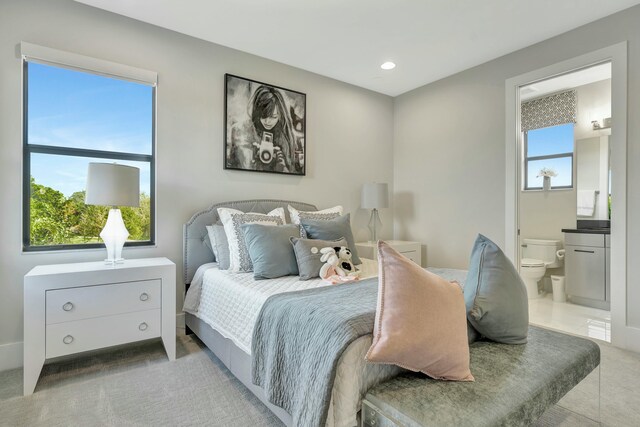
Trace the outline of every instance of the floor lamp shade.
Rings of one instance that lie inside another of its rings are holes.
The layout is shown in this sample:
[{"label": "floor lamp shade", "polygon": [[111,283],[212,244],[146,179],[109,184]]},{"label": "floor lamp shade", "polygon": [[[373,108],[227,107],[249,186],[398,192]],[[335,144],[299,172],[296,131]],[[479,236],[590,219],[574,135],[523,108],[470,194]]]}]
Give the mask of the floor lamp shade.
[{"label": "floor lamp shade", "polygon": [[85,199],[85,204],[111,206],[105,226],[99,235],[104,242],[107,250],[107,263],[123,262],[122,249],[129,235],[123,220],[121,212],[116,206],[139,206],[139,168],[111,163],[89,163]]},{"label": "floor lamp shade", "polygon": [[388,187],[387,183],[365,183],[362,189],[361,208],[372,210],[368,227],[371,233],[371,241],[375,243],[378,239],[377,231],[382,225],[379,216],[378,209],[387,208],[389,204]]}]

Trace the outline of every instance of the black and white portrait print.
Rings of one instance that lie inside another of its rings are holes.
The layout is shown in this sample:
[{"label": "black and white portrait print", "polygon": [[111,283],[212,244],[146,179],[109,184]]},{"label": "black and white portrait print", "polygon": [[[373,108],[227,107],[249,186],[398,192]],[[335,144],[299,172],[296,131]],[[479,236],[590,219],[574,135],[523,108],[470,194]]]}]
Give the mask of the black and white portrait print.
[{"label": "black and white portrait print", "polygon": [[305,175],[305,150],[306,94],[247,79],[232,75],[225,74],[225,114],[226,118],[225,129],[225,169],[231,169],[299,175]]}]

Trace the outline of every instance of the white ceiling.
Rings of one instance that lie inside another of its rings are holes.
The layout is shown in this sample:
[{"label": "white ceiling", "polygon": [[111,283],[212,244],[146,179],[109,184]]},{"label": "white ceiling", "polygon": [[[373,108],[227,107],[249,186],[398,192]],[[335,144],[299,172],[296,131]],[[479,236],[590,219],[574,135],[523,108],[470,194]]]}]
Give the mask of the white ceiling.
[{"label": "white ceiling", "polygon": [[[640,0],[404,0],[75,0],[80,2],[189,35],[287,64],[389,95],[394,96],[538,42],[639,3]],[[383,71],[378,67],[388,59],[398,66],[392,71]]]},{"label": "white ceiling", "polygon": [[522,101],[563,90],[569,89],[584,85],[593,83],[611,78],[611,63],[608,62],[545,80],[526,86],[520,87],[520,97]]}]

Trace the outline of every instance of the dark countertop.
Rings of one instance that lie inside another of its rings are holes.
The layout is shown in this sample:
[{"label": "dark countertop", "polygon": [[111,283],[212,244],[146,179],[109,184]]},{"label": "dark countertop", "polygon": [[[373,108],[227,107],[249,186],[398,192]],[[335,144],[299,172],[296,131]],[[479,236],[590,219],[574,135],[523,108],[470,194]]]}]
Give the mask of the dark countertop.
[{"label": "dark countertop", "polygon": [[594,234],[610,234],[610,228],[577,228],[573,229],[562,229],[562,232],[567,233],[573,233]]}]

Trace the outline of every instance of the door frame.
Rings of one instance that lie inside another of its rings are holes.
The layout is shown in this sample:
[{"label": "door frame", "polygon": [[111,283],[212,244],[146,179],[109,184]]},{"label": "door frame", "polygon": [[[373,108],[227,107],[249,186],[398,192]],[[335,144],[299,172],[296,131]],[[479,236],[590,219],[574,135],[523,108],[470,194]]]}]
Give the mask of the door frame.
[{"label": "door frame", "polygon": [[519,209],[522,178],[522,151],[520,119],[520,103],[519,88],[536,82],[582,69],[596,64],[610,61],[612,69],[612,83],[611,87],[612,105],[611,152],[611,192],[612,196],[611,227],[611,332],[612,345],[640,352],[640,329],[629,326],[627,320],[627,147],[627,41],[604,48],[505,80],[506,131],[505,138],[506,158],[505,171],[506,175],[505,198],[505,252],[515,265],[519,265]]}]

